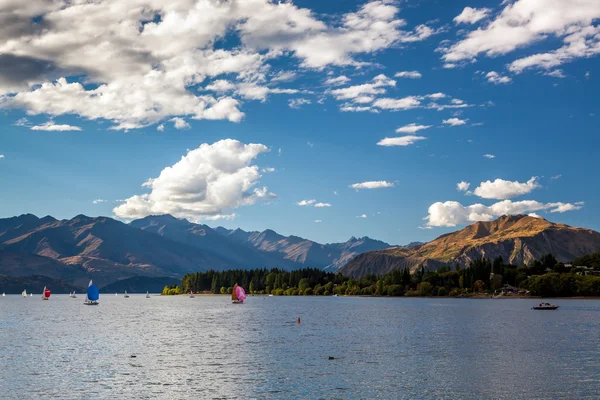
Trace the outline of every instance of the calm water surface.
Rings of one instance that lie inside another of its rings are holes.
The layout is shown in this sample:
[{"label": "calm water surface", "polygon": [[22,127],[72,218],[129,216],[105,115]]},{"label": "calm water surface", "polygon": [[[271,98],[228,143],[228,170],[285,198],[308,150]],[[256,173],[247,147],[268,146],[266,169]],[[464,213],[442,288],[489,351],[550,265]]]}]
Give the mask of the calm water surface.
[{"label": "calm water surface", "polygon": [[255,398],[261,399],[597,399],[600,394],[600,300],[556,300],[562,307],[556,312],[530,311],[535,300],[514,300],[333,298],[301,297],[250,297],[244,305],[232,305],[227,297],[167,297],[134,295],[130,298],[103,295],[98,307],[83,306],[81,297],[72,300],[66,295],[52,295],[51,301],[43,301],[37,296],[24,299],[19,296],[0,297],[0,398],[114,399],[118,398],[207,399]]}]

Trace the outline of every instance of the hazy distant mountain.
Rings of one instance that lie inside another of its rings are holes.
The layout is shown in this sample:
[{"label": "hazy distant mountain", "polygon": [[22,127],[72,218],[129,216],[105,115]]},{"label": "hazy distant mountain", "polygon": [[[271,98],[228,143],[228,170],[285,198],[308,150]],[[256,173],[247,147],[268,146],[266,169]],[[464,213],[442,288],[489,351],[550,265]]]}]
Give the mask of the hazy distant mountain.
[{"label": "hazy distant mountain", "polygon": [[360,254],[339,270],[343,273],[352,276],[362,276],[369,273],[381,274],[396,268],[408,267],[413,270],[422,264],[430,268],[436,268],[442,265],[458,263],[462,266],[468,265],[472,260],[483,257],[492,258],[502,256],[505,262],[522,266],[551,252],[559,261],[570,261],[577,257],[600,250],[600,233],[589,229],[571,227],[567,225],[550,222],[542,218],[536,218],[523,215],[515,216],[503,216],[494,221],[486,222],[478,222],[456,232],[444,235],[428,243],[410,248],[397,248]]},{"label": "hazy distant mountain", "polygon": [[29,301],[33,299],[38,300],[40,299],[44,286],[50,289],[52,294],[53,295],[69,293],[73,291],[77,293],[84,293],[84,288],[73,284],[64,280],[56,279],[41,275],[21,276],[16,277],[10,276],[0,275],[0,292],[8,294],[21,294],[23,290],[24,290],[35,295],[32,299],[24,299],[24,301]]},{"label": "hazy distant mountain", "polygon": [[180,284],[180,279],[169,277],[155,277],[137,276],[135,277],[129,278],[117,281],[100,288],[100,292],[109,294],[116,293],[122,294],[125,290],[129,293],[145,293],[148,291],[151,293],[162,293],[164,286],[168,286],[174,284]]},{"label": "hazy distant mountain", "polygon": [[282,262],[291,262],[293,267],[315,267],[335,271],[357,255],[363,252],[391,248],[391,244],[365,237],[359,239],[352,237],[346,242],[341,243],[321,244],[296,236],[283,236],[271,230],[266,230],[262,232],[246,232],[240,229],[230,230],[220,227],[214,230],[232,241],[239,243],[270,255],[279,257]]}]

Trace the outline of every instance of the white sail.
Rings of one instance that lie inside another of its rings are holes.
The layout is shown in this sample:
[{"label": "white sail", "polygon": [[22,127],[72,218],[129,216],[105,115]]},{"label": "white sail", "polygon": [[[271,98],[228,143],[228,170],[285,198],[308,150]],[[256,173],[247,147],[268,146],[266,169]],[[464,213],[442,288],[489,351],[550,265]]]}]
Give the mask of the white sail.
[{"label": "white sail", "polygon": [[26,288],[24,291],[23,289],[22,296],[25,297],[27,296]]}]

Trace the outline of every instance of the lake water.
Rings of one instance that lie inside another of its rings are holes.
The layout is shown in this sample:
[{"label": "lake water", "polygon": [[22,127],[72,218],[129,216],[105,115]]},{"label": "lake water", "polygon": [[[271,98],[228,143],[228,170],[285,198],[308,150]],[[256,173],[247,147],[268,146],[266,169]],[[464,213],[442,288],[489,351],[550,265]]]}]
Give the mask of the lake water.
[{"label": "lake water", "polygon": [[232,305],[225,296],[169,297],[134,295],[129,299],[102,294],[100,306],[84,306],[82,296],[73,300],[66,295],[52,295],[50,301],[43,301],[37,296],[24,299],[19,296],[0,297],[0,398],[121,399],[227,399],[248,398],[271,399],[597,399],[600,394],[600,300],[554,300],[562,307],[557,311],[531,311],[536,300],[488,300],[396,298],[250,297],[244,305]]}]

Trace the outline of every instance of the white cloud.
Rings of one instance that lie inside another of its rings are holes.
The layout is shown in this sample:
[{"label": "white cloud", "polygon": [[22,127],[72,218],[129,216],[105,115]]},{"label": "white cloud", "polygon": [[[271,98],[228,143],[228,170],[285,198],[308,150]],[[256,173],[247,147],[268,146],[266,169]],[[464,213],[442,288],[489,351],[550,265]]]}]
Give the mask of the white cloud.
[{"label": "white cloud", "polygon": [[383,146],[408,146],[413,144],[418,141],[428,139],[425,137],[421,136],[409,135],[405,135],[407,136],[395,137],[389,138],[387,137],[379,141],[376,145]]},{"label": "white cloud", "polygon": [[165,128],[164,124],[161,124],[157,126],[157,131],[163,132]]},{"label": "white cloud", "polygon": [[313,222],[317,223],[321,223],[323,221],[321,220],[316,220]]},{"label": "white cloud", "polygon": [[383,98],[376,100],[373,104],[373,106],[381,109],[392,110],[405,110],[420,107],[421,103],[420,99],[416,96],[409,96],[399,99],[387,98]]},{"label": "white cloud", "polygon": [[367,215],[365,214],[363,214],[358,216],[355,218],[366,219],[367,217]]},{"label": "white cloud", "polygon": [[456,185],[458,191],[468,191],[469,187],[470,187],[470,183],[465,181],[461,181]]},{"label": "white cloud", "polygon": [[178,117],[176,117],[169,120],[174,123],[174,127],[179,130],[184,129],[190,129],[190,125],[182,118]]},{"label": "white cloud", "polygon": [[280,71],[272,78],[271,79],[272,82],[282,82],[289,81],[293,80],[297,78],[297,73],[293,71]]},{"label": "white cloud", "polygon": [[479,221],[489,221],[501,216],[528,213],[543,210],[547,210],[551,212],[563,212],[582,209],[584,202],[570,203],[541,203],[537,201],[529,200],[514,202],[510,200],[504,200],[488,206],[481,204],[476,204],[465,206],[455,201],[437,202],[431,205],[428,210],[428,216],[424,218],[427,221],[426,225],[430,227],[453,227],[457,225],[466,224]]},{"label": "white cloud", "polygon": [[313,143],[309,141],[307,141],[307,147],[308,145],[311,149],[312,148],[314,147],[314,143]]},{"label": "white cloud", "polygon": [[[295,89],[270,88],[269,82],[289,81],[297,76],[295,71],[270,72],[272,65],[285,58],[318,72],[331,65],[360,67],[369,64],[359,57],[403,44],[424,40],[437,32],[424,24],[405,31],[406,22],[398,17],[399,7],[386,0],[373,0],[346,14],[323,16],[289,2],[276,2],[269,0],[246,0],[216,1],[179,0],[172,2],[149,0],[119,1],[27,2],[27,7],[14,1],[4,5],[0,17],[0,52],[1,56],[0,85],[1,107],[23,108],[30,114],[75,115],[92,120],[113,121],[113,129],[135,129],[163,122],[174,117],[189,119],[224,119],[237,123],[244,117],[239,99],[263,101],[270,93],[298,93]],[[219,95],[207,94],[207,89]]]},{"label": "white cloud", "polygon": [[263,168],[262,167],[261,172],[266,173],[270,173],[275,172],[275,168],[269,167],[265,168]]},{"label": "white cloud", "polygon": [[529,213],[528,216],[536,218],[542,218],[541,216],[535,213]]},{"label": "white cloud", "polygon": [[469,119],[462,120],[456,117],[445,120],[443,120],[443,123],[446,124],[453,126],[456,126],[465,125],[468,120]]},{"label": "white cloud", "polygon": [[330,85],[336,86],[343,85],[349,82],[350,80],[349,78],[343,75],[333,78],[330,78],[325,81],[325,84]]},{"label": "white cloud", "polygon": [[417,71],[402,71],[395,74],[394,77],[402,78],[417,79],[421,78],[422,76],[422,74]]},{"label": "white cloud", "polygon": [[97,199],[92,201],[93,204],[97,204],[106,203],[107,201],[108,200],[101,199]]},{"label": "white cloud", "polygon": [[[558,70],[554,70],[544,73],[544,75],[553,77],[558,78],[566,78],[566,76],[562,70],[560,69],[556,69]],[[600,32],[599,33],[600,35]]]},{"label": "white cloud", "polygon": [[497,179],[493,181],[489,181],[481,182],[479,186],[472,192],[477,196],[487,199],[496,199],[501,200],[508,199],[530,193],[534,190],[541,187],[537,177],[533,177],[527,181],[523,183],[516,181],[508,181],[501,179]]},{"label": "white cloud", "polygon": [[33,126],[30,127],[31,130],[40,131],[81,131],[81,128],[79,127],[66,124],[56,124],[52,121],[49,121],[41,125]]},{"label": "white cloud", "polygon": [[600,18],[600,3],[596,0],[519,0],[502,3],[506,6],[495,19],[484,27],[469,32],[464,39],[451,46],[440,48],[444,52],[443,59],[447,64],[465,60],[475,60],[481,53],[491,57],[502,55],[550,38],[560,38],[564,45],[553,51],[531,55],[512,62],[508,69],[518,73],[528,68],[538,68],[549,69],[581,57],[589,57],[600,53],[600,27],[593,25],[593,21]]},{"label": "white cloud", "polygon": [[367,181],[365,182],[352,184],[349,187],[357,190],[362,189],[372,189],[387,188],[394,187],[394,184],[392,182],[384,181]]},{"label": "white cloud", "polygon": [[311,206],[316,203],[316,200],[314,199],[310,199],[312,200],[304,200],[297,202],[297,205],[300,206]]},{"label": "white cloud", "polygon": [[497,157],[496,156],[492,154],[485,154],[482,156],[489,159],[493,159]]},{"label": "white cloud", "polygon": [[298,98],[294,99],[290,99],[288,102],[289,107],[292,108],[297,109],[301,107],[302,105],[311,104],[311,102],[309,99],[301,98]]},{"label": "white cloud", "polygon": [[250,164],[261,154],[270,150],[263,144],[245,144],[228,138],[211,144],[203,144],[196,149],[190,151],[175,164],[163,169],[157,178],[148,179],[142,186],[151,189],[149,193],[133,196],[112,210],[117,217],[127,219],[159,214],[171,214],[177,217],[192,220],[234,218],[229,210],[245,205],[250,205],[261,199],[275,198],[275,194],[268,192],[267,187],[256,187],[261,177],[258,166]]},{"label": "white cloud", "polygon": [[4,159],[5,157],[5,155],[4,154],[0,154],[0,159]]},{"label": "white cloud", "polygon": [[490,13],[490,9],[484,8],[478,9],[469,7],[465,7],[462,12],[458,16],[453,19],[456,24],[466,23],[464,24],[473,24],[485,18]]},{"label": "white cloud", "polygon": [[386,87],[392,87],[396,85],[396,81],[389,78],[382,73],[371,80],[371,82],[366,84],[356,85],[344,88],[336,89],[330,91],[331,95],[335,97],[338,100],[351,100],[356,101],[356,99],[364,98],[365,96],[369,96],[370,100],[369,102],[373,100],[372,96],[386,93]]},{"label": "white cloud", "polygon": [[318,202],[314,199],[309,199],[311,200],[303,200],[296,203],[299,206],[308,206],[318,208],[332,207],[330,203]]},{"label": "white cloud", "polygon": [[552,180],[556,180],[561,178],[562,176],[561,174],[557,174],[557,175],[551,177],[550,179]]},{"label": "white cloud", "polygon": [[485,76],[489,82],[496,84],[506,84],[511,82],[513,79],[507,76],[503,76],[498,73],[494,71],[489,71]]},{"label": "white cloud", "polygon": [[431,125],[418,125],[414,123],[413,123],[397,128],[396,131],[398,133],[415,133],[421,130],[427,129],[431,127]]}]

